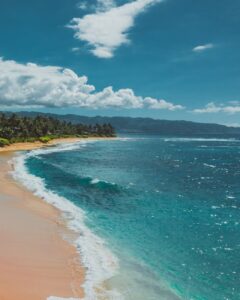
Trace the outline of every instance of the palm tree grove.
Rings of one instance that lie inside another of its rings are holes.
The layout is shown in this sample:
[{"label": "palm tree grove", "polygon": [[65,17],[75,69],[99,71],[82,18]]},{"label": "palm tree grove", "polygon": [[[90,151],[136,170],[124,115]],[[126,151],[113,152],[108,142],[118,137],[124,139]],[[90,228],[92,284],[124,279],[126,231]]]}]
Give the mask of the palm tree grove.
[{"label": "palm tree grove", "polygon": [[39,115],[35,117],[20,116],[16,114],[7,115],[3,113],[0,113],[0,147],[3,147],[12,143],[23,142],[31,142],[38,141],[46,143],[53,139],[57,138],[78,137],[111,137],[115,136],[115,131],[111,124],[101,124],[90,125],[78,124],[74,124],[70,122],[61,121],[57,119],[50,117],[43,116]]}]

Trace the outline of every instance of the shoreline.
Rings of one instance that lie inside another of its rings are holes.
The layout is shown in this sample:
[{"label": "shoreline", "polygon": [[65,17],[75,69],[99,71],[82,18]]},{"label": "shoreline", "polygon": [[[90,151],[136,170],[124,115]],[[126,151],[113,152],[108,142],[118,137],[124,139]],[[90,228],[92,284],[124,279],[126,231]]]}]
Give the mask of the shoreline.
[{"label": "shoreline", "polygon": [[27,142],[15,143],[8,146],[0,147],[0,154],[4,152],[10,152],[25,151],[48,147],[56,145],[62,143],[71,143],[83,141],[87,141],[92,140],[92,141],[97,140],[103,140],[116,139],[116,137],[89,137],[85,138],[81,137],[70,137],[68,138],[60,138],[54,139],[45,144],[39,141],[33,142]]},{"label": "shoreline", "polygon": [[13,169],[13,164],[9,162],[16,157],[18,152],[50,147],[58,144],[71,143],[83,141],[91,141],[115,139],[106,137],[93,137],[89,138],[63,138],[53,140],[46,144],[38,142],[30,143],[17,143],[0,149],[0,238],[1,242],[0,261],[0,299],[9,300],[15,299],[22,300],[38,300],[63,299],[74,299],[78,300],[82,299],[86,296],[84,289],[88,275],[86,267],[82,262],[82,256],[79,252],[75,243],[79,236],[76,232],[69,228],[67,224],[67,220],[63,218],[61,210],[50,203],[45,202],[40,196],[37,196],[22,183],[12,177],[10,173]]},{"label": "shoreline", "polygon": [[[9,300],[15,299],[22,300],[47,300],[50,296],[82,299],[84,292],[82,286],[84,282],[85,271],[80,261],[79,254],[76,249],[68,240],[73,240],[75,237],[73,232],[66,227],[59,211],[51,205],[46,203],[16,182],[10,177],[9,172],[11,168],[8,162],[15,156],[11,153],[0,154],[0,188],[1,192],[0,199],[0,237],[1,241],[0,264],[1,269],[0,276],[0,299]],[[63,240],[63,235],[68,238]]]},{"label": "shoreline", "polygon": [[29,150],[55,145],[61,143],[71,143],[86,140],[82,138],[66,138],[64,139],[56,139],[45,145],[39,142],[35,143],[24,143],[14,144],[0,149],[0,238],[1,242],[0,263],[1,270],[0,275],[0,299],[9,300],[15,299],[22,300],[42,300],[52,296],[59,297],[79,299],[84,297],[84,291],[82,287],[85,281],[85,269],[80,260],[79,253],[72,242],[76,239],[76,234],[68,228],[61,216],[61,211],[50,204],[45,202],[12,178],[9,173],[12,167],[9,162],[15,155],[18,151]]}]

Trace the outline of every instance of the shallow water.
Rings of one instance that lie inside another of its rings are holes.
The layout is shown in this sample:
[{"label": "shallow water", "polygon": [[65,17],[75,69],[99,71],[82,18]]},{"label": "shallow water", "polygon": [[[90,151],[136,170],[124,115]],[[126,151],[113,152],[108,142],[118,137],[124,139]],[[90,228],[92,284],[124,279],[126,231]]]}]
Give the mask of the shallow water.
[{"label": "shallow water", "polygon": [[[240,159],[240,141],[224,139],[191,139],[135,136],[116,140],[78,143],[33,151],[20,158],[17,164],[17,176],[19,180],[28,171],[29,183],[35,181],[32,190],[63,210],[72,227],[81,234],[78,243],[79,250],[83,256],[89,271],[88,279],[94,278],[95,285],[103,279],[110,290],[109,299],[150,299],[154,300],[165,299],[181,299],[232,300],[240,299],[240,237],[239,233]],[[86,286],[89,290],[89,299],[95,299],[92,293],[91,286]]]}]

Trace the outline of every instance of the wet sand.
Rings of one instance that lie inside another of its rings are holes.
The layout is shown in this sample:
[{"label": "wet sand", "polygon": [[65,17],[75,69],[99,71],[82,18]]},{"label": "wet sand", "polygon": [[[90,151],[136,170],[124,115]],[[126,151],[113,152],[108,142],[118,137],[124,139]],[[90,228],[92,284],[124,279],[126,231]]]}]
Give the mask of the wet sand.
[{"label": "wet sand", "polygon": [[[44,300],[51,296],[55,296],[65,298],[82,298],[84,293],[81,287],[84,281],[84,269],[81,265],[79,255],[74,247],[70,243],[63,239],[63,236],[70,240],[74,239],[74,233],[67,229],[58,210],[44,202],[13,180],[9,174],[11,167],[8,162],[14,154],[11,152],[0,153],[0,241],[1,245],[0,250],[0,300]],[[14,150],[23,150],[19,146]]]}]

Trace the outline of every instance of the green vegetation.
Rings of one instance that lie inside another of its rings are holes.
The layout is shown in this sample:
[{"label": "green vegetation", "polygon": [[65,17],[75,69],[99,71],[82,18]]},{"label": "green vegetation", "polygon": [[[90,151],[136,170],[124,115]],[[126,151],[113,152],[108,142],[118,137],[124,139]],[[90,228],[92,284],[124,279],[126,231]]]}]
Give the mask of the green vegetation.
[{"label": "green vegetation", "polygon": [[45,137],[41,137],[40,136],[39,141],[43,143],[47,143],[53,139],[51,136],[43,136]]},{"label": "green vegetation", "polygon": [[0,147],[2,147],[6,146],[10,144],[9,140],[4,138],[0,138]]},{"label": "green vegetation", "polygon": [[21,116],[14,114],[8,116],[0,112],[0,147],[8,145],[11,143],[22,142],[29,142],[40,141],[43,143],[47,143],[51,140],[56,138],[79,137],[111,137],[115,136],[115,132],[113,127],[109,124],[105,124],[101,125],[98,124],[94,125],[72,124],[71,122],[61,121],[57,119],[51,117],[45,116],[40,115],[35,117],[29,117]]}]

